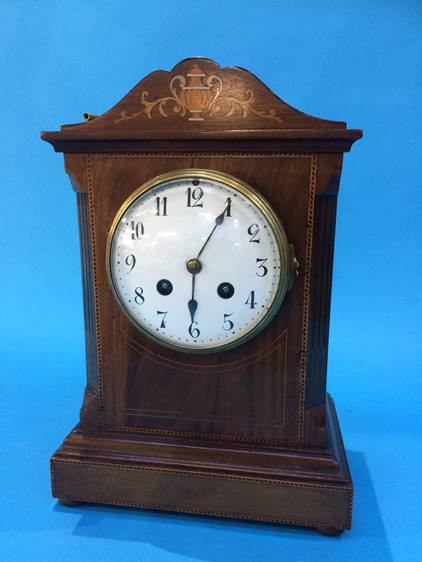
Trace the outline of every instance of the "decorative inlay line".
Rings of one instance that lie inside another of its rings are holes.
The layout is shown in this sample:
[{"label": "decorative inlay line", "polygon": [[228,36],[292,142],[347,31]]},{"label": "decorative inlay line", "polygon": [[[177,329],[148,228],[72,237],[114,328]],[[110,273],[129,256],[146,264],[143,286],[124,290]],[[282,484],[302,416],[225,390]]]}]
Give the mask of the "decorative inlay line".
[{"label": "decorative inlay line", "polygon": [[102,375],[103,365],[103,360],[102,345],[100,329],[101,325],[100,318],[100,307],[98,285],[97,258],[94,203],[93,182],[92,175],[91,156],[88,154],[87,161],[88,185],[89,215],[90,213],[91,230],[92,265],[94,288],[94,306],[96,323],[95,327],[96,355],[97,360],[98,386],[99,393],[98,408],[99,419],[100,425],[104,426],[104,412],[103,389],[103,379]]},{"label": "decorative inlay line", "polygon": [[206,416],[201,414],[195,413],[182,415],[179,411],[166,410],[166,411],[143,409],[129,409],[131,408],[121,411],[124,415],[141,416],[146,416],[162,419],[166,419],[201,422],[211,422],[215,424],[225,423],[229,421],[243,422],[245,424],[249,426],[257,426],[269,428],[273,427],[280,428],[283,426],[280,419],[272,419],[267,422],[265,418],[255,417],[248,417],[248,418],[240,416],[236,417],[231,415]]},{"label": "decorative inlay line", "polygon": [[51,458],[50,460],[50,472],[52,492],[53,497],[56,497],[56,479],[54,462]]},{"label": "decorative inlay line", "polygon": [[246,437],[242,437],[237,435],[223,434],[212,434],[201,432],[190,432],[173,430],[167,430],[155,428],[118,426],[104,426],[104,430],[114,431],[126,433],[137,433],[149,435],[160,435],[170,437],[204,438],[211,440],[219,440],[242,443],[249,443],[269,445],[283,445],[287,446],[292,445],[297,445],[297,440],[285,439],[273,439]]},{"label": "decorative inlay line", "polygon": [[90,154],[90,157],[97,158],[108,158],[112,157],[117,158],[121,157],[126,158],[189,158],[193,157],[206,158],[220,157],[229,158],[284,158],[311,158],[311,153],[290,153],[268,152],[256,153],[258,152],[226,152],[222,151],[204,152],[185,152],[181,151],[173,152],[164,151],[162,152],[146,152],[126,153],[122,152],[116,153],[112,152],[106,153],[94,153]]},{"label": "decorative inlay line", "polygon": [[303,444],[304,434],[304,411],[305,389],[307,369],[308,336],[309,322],[310,290],[310,282],[312,253],[313,231],[315,197],[317,173],[317,156],[312,156],[311,161],[308,202],[306,238],[306,252],[305,257],[304,280],[303,306],[302,327],[301,357],[300,364],[298,417],[298,434],[299,442]]},{"label": "decorative inlay line", "polygon": [[[182,370],[186,372],[196,373],[209,370],[215,370],[216,366],[214,362],[207,365],[198,365],[195,363],[191,363],[176,361],[166,357],[163,357],[138,342],[127,333],[121,329],[121,333],[127,338],[130,347],[134,350],[147,356],[152,361],[165,367],[170,367],[176,370]],[[257,352],[241,359],[224,363],[219,361],[218,366],[219,373],[229,372],[237,369],[240,367],[245,367],[265,358],[278,350],[282,339],[287,340],[287,330],[284,330],[275,340]]]}]

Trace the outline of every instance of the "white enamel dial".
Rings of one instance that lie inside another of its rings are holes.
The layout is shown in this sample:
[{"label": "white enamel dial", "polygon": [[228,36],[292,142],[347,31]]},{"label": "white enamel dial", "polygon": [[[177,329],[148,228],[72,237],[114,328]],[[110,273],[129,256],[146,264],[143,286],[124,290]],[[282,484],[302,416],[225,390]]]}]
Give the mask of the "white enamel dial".
[{"label": "white enamel dial", "polygon": [[108,250],[108,272],[113,291],[120,305],[138,329],[164,345],[186,351],[211,352],[239,345],[259,332],[275,314],[285,294],[291,275],[291,255],[282,226],[268,204],[252,188],[230,176],[202,170],[184,170],[156,178],[136,191],[121,208],[110,231]]}]

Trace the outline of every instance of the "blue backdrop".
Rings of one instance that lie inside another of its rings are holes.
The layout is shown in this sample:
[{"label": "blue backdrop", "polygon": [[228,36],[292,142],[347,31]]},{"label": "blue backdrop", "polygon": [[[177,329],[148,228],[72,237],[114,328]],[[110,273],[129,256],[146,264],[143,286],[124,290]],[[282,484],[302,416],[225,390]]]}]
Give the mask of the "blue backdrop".
[{"label": "blue backdrop", "polygon": [[[406,561],[420,559],[422,546],[420,473],[422,461],[420,396],[422,389],[421,340],[421,207],[422,5],[418,0],[374,1],[158,1],[0,1],[1,118],[1,396],[0,559],[9,562],[17,560],[83,560],[252,562],[259,561]],[[38,139],[40,130],[56,130],[60,124],[80,121],[83,111],[102,113],[119,100],[142,76],[157,68],[170,69],[178,60],[195,55],[208,56],[222,65],[239,65],[252,71],[287,102],[312,115],[346,121],[350,127],[363,128],[365,135],[345,157],[338,211],[329,365],[329,390],[334,393],[356,487],[353,530],[334,540],[307,531],[194,517],[98,507],[64,509],[50,497],[48,457],[76,421],[84,384],[83,318],[75,198],[63,171],[63,158]]]}]

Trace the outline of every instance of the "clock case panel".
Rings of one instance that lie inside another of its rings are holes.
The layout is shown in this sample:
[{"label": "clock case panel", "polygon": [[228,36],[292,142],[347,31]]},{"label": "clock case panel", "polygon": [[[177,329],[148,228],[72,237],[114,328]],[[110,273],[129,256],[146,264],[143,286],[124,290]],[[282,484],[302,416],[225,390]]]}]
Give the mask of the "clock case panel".
[{"label": "clock case panel", "polygon": [[[332,275],[324,260],[330,259],[334,223],[336,187],[329,183],[328,191],[319,192],[332,177],[325,176],[323,171],[327,163],[340,169],[340,157],[287,153],[222,153],[208,154],[182,152],[176,155],[139,153],[129,154],[94,154],[85,159],[87,179],[86,192],[79,192],[81,233],[89,236],[84,247],[91,247],[89,271],[94,275],[86,292],[87,302],[92,294],[96,308],[88,306],[95,316],[90,323],[96,327],[95,344],[88,342],[88,348],[98,353],[98,361],[89,362],[95,372],[87,375],[98,394],[98,421],[103,429],[174,435],[202,435],[211,438],[268,443],[304,443],[306,431],[313,445],[318,437],[323,445],[326,438],[320,428],[318,406],[324,403],[328,323],[327,303],[330,293],[323,276]],[[224,171],[255,186],[267,199],[281,218],[300,265],[298,278],[271,324],[247,344],[226,352],[199,356],[163,348],[137,330],[122,312],[110,290],[105,269],[107,237],[113,218],[126,198],[148,178],[188,166]],[[320,254],[313,259],[325,271],[312,270],[312,246],[315,236]],[[315,232],[315,220],[325,224],[323,245]],[[314,380],[307,376],[312,357]],[[318,319],[317,312],[326,314]]]},{"label": "clock case panel", "polygon": [[[343,150],[348,150],[362,132],[345,129],[345,124],[306,116],[279,100],[252,75],[240,69],[222,69],[207,59],[187,59],[169,73],[153,73],[104,116],[82,125],[64,126],[59,133],[44,133],[42,137],[64,152],[67,171],[77,193],[84,284],[87,384],[79,423],[52,458],[53,494],[66,502],[79,500],[308,525],[327,530],[350,528],[352,484],[332,400],[325,393],[335,212]],[[274,319],[259,335],[244,346],[216,355],[197,356],[166,349],[142,335],[126,318],[114,300],[105,275],[105,242],[114,216],[122,203],[138,186],[155,175],[191,167],[227,172],[252,185],[267,198],[281,218],[300,265],[299,276]],[[198,61],[208,78],[213,73],[227,86],[227,96],[239,97],[241,80],[254,93],[254,111],[226,111],[222,100],[218,113],[202,110],[202,122],[186,119],[182,127],[177,112],[172,115],[158,105],[151,108],[150,116],[133,109],[147,84],[159,102],[170,81],[184,73],[189,76]],[[151,118],[156,107],[161,117]],[[239,491],[246,499],[239,503]]]},{"label": "clock case panel", "polygon": [[[316,183],[315,170],[310,156],[225,154],[212,156],[192,154],[172,156],[158,153],[154,155],[143,154],[91,156],[89,164],[90,205],[94,215],[95,265],[97,284],[105,289],[98,291],[99,343],[103,355],[100,390],[102,403],[101,420],[106,429],[201,435],[222,439],[272,442],[287,441],[296,442],[303,427],[303,399],[300,395],[302,373],[300,367],[306,359],[301,353],[305,346],[302,329],[304,309],[309,303],[303,299],[304,281],[309,275],[310,263],[306,266],[306,246],[301,239],[307,228],[309,197],[305,191],[310,189],[313,197]],[[289,292],[279,312],[267,328],[243,346],[228,351],[200,356],[166,349],[143,334],[127,320],[108,289],[104,266],[106,245],[110,224],[121,205],[132,192],[152,176],[187,167],[198,167],[226,172],[255,186],[271,203],[289,233],[289,241],[298,248],[297,258],[308,270],[298,277],[294,291]],[[294,204],[296,213],[289,212]],[[304,157],[308,166],[301,165]],[[299,195],[303,188],[305,197]]]}]

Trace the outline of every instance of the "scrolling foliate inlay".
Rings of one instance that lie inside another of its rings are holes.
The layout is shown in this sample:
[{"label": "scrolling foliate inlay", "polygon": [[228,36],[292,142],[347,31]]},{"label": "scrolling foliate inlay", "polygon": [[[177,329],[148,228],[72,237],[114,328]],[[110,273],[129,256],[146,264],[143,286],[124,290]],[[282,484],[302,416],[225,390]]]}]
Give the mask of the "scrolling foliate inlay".
[{"label": "scrolling foliate inlay", "polygon": [[242,96],[237,95],[224,85],[222,78],[216,74],[206,74],[196,62],[186,75],[176,75],[170,80],[169,91],[171,95],[152,100],[148,99],[151,94],[146,90],[142,91],[139,102],[141,107],[140,111],[134,112],[122,111],[120,118],[115,123],[132,119],[144,114],[149,120],[159,116],[166,118],[172,112],[189,121],[197,121],[201,122],[211,118],[218,114],[226,117],[239,116],[245,118],[251,113],[262,118],[274,120],[283,124],[283,120],[274,108],[263,111],[258,110],[255,106],[255,95],[253,89],[245,88]]}]

